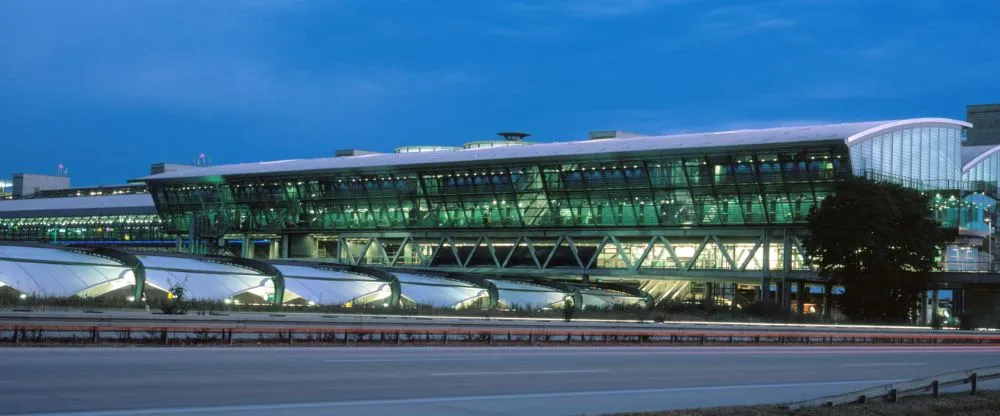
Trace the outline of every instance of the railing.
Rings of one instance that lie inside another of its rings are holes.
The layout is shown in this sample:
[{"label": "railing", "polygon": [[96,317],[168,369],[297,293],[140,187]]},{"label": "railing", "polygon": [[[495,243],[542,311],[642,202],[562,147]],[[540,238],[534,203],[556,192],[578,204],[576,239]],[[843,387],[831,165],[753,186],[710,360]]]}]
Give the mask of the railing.
[{"label": "railing", "polygon": [[352,345],[357,344],[380,345],[430,345],[455,343],[471,345],[485,345],[598,344],[719,345],[897,345],[901,346],[928,345],[934,346],[971,345],[1000,346],[1000,334],[971,333],[967,332],[914,333],[810,332],[799,331],[737,330],[557,329],[458,327],[447,328],[415,325],[411,326],[396,325],[383,327],[333,326],[266,327],[228,326],[56,325],[0,325],[0,342],[17,345],[91,344],[202,345],[282,345],[295,344],[318,345]]},{"label": "railing", "polygon": [[979,273],[1000,273],[1000,262],[995,261],[989,262],[970,261],[968,262],[940,262],[941,272],[956,272]]},{"label": "railing", "polygon": [[866,169],[861,172],[861,176],[872,181],[887,182],[922,191],[951,190],[957,190],[969,192],[982,192],[991,197],[995,197],[998,191],[996,183],[981,181],[957,180],[929,180],[925,181],[876,170]]},{"label": "railing", "polygon": [[1000,379],[1000,366],[994,366],[941,374],[925,378],[911,380],[899,383],[885,385],[863,390],[789,404],[786,408],[793,410],[811,407],[832,406],[856,403],[865,403],[872,400],[881,400],[889,402],[895,402],[901,397],[930,394],[935,398],[939,397],[942,388],[959,385],[968,384],[970,394],[975,395],[978,391],[978,382],[996,379]]}]

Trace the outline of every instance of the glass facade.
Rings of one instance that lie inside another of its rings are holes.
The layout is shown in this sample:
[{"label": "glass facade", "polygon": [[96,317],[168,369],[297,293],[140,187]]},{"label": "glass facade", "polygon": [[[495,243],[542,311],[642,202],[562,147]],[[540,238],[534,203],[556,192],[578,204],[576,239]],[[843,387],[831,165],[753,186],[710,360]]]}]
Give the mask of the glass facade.
[{"label": "glass facade", "polygon": [[878,175],[895,177],[908,182],[904,184],[921,190],[940,189],[961,189],[961,129],[956,127],[914,127],[890,131],[849,144],[854,174],[858,176],[867,176]]},{"label": "glass facade", "polygon": [[962,172],[962,178],[964,181],[976,184],[982,184],[982,188],[997,193],[1000,185],[1000,151],[990,155],[969,168],[970,169]]},{"label": "glass facade", "polygon": [[149,183],[166,232],[186,233],[195,218],[204,218],[227,233],[277,232],[283,230],[330,232],[353,230],[393,230],[563,228],[620,228],[804,224],[809,211],[832,192],[836,183],[851,174],[845,145],[815,145],[811,147],[711,153],[684,156],[656,155],[614,160],[571,160],[554,164],[517,164],[489,165],[472,162],[458,166],[439,166],[426,169],[370,173],[334,172],[312,175],[227,178],[219,183]]},{"label": "glass facade", "polygon": [[55,242],[62,241],[138,242],[143,241],[160,241],[173,240],[162,233],[160,217],[150,213],[149,215],[121,215],[99,216],[55,217],[0,218],[0,240],[17,240]]}]

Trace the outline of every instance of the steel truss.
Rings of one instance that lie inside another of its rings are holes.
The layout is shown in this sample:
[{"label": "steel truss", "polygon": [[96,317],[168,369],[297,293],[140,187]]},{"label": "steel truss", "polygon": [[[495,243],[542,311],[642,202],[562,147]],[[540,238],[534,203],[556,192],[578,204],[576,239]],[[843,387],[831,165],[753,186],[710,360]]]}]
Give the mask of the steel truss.
[{"label": "steel truss", "polygon": [[803,260],[802,229],[776,229],[745,230],[723,229],[568,231],[500,232],[473,233],[467,232],[383,232],[337,235],[335,249],[329,252],[342,264],[436,269],[457,272],[580,277],[586,275],[632,277],[647,279],[662,279],[740,281],[759,283],[764,278],[811,280],[817,277],[815,270]]}]

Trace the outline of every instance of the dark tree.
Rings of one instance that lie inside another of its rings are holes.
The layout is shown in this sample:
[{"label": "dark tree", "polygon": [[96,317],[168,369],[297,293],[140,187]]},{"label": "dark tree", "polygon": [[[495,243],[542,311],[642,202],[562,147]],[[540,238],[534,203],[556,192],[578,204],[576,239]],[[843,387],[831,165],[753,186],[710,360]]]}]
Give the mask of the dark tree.
[{"label": "dark tree", "polygon": [[818,265],[821,276],[843,286],[846,291],[841,299],[841,310],[851,321],[904,322],[909,319],[930,279],[930,272],[938,267],[936,258],[953,235],[934,220],[929,199],[918,191],[893,184],[856,179],[839,184],[834,195],[827,197],[809,216],[810,236],[805,239],[804,247],[813,264]]}]

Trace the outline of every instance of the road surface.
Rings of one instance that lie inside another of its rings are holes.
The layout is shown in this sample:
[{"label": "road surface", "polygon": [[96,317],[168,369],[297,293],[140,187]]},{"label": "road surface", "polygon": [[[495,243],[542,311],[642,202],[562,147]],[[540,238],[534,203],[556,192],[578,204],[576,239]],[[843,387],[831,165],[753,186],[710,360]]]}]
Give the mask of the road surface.
[{"label": "road surface", "polygon": [[407,414],[412,415],[570,415],[796,401],[955,370],[1000,364],[1000,347],[683,347],[345,348],[242,348],[0,348],[0,414],[123,415],[270,415],[277,414],[318,415],[342,414],[363,415]]}]

